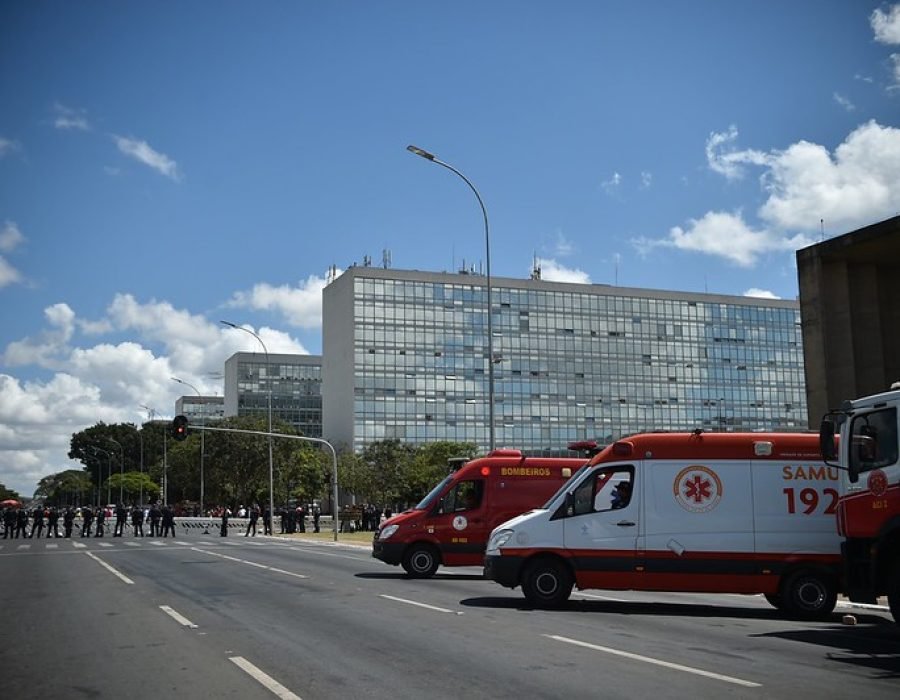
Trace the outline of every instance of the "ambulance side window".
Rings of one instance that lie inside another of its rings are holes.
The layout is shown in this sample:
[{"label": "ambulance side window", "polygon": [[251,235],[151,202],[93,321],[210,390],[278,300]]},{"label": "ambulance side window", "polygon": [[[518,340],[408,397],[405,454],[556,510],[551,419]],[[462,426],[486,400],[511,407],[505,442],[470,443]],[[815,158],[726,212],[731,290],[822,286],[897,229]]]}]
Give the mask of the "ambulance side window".
[{"label": "ambulance side window", "polygon": [[607,511],[626,507],[631,499],[631,491],[633,483],[633,467],[627,466],[617,466],[613,468],[599,470],[579,485],[573,494],[571,511],[567,515],[575,516],[596,512]]}]

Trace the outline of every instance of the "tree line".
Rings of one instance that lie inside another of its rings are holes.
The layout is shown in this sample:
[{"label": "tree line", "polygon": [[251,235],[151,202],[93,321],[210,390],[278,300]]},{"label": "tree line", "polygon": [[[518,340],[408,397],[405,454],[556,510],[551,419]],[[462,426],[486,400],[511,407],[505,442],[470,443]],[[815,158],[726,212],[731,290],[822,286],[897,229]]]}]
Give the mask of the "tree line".
[{"label": "tree line", "polygon": [[[203,485],[205,508],[268,503],[269,489],[268,437],[224,432],[192,430],[185,441],[172,441],[167,421],[149,421],[139,426],[130,423],[108,424],[101,422],[72,435],[68,456],[82,466],[46,476],[39,483],[34,497],[56,506],[115,503],[121,500],[126,504],[162,500],[199,505],[201,493],[201,442],[203,455]],[[447,472],[450,457],[475,457],[476,445],[469,443],[440,442],[411,446],[395,439],[372,443],[359,453],[338,447],[338,482],[342,500],[401,508],[418,502]],[[331,453],[315,443],[296,440],[279,440],[273,439],[273,478],[275,507],[289,503],[330,502],[333,489]],[[214,427],[265,432],[268,427],[267,417],[239,416],[206,423]],[[298,435],[293,425],[275,420],[272,432],[288,435]],[[165,479],[168,490],[165,499],[161,489]]]}]

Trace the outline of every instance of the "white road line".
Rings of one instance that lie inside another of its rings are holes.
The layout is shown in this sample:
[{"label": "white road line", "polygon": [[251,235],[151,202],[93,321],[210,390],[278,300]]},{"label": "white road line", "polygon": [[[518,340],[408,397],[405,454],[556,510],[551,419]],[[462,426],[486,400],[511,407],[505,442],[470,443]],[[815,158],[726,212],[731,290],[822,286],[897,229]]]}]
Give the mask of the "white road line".
[{"label": "white road line", "polygon": [[440,612],[460,615],[464,614],[460,611],[456,611],[426,604],[410,600],[383,594],[381,594],[380,597],[402,603],[420,607]]},{"label": "white road line", "polygon": [[745,680],[674,663],[606,647],[592,644],[556,635],[543,635],[551,639],[589,649],[667,668],[697,675],[746,687],[761,687],[760,683]]},{"label": "white road line", "polygon": [[72,542],[73,546],[78,549],[83,549],[87,547],[87,545],[79,542]]},{"label": "white road line", "polygon": [[32,546],[29,544],[22,544],[17,546],[17,550],[26,550],[30,548]]},{"label": "white road line", "polygon": [[572,595],[577,595],[585,598],[592,599],[611,601],[616,602],[634,602],[626,599],[587,593],[575,591]]},{"label": "white road line", "polygon": [[283,700],[303,700],[298,696],[266,674],[254,665],[242,657],[236,656],[228,659],[244,671],[267,689],[279,698]]},{"label": "white road line", "polygon": [[100,547],[109,548],[113,547],[114,545],[111,543],[102,542],[98,544]]},{"label": "white road line", "polygon": [[50,550],[54,550],[58,548],[59,545],[55,543],[50,543],[46,544],[46,549]]},{"label": "white road line", "polygon": [[159,608],[168,615],[180,624],[195,630],[198,626],[179,613],[169,606],[165,605],[160,605]]},{"label": "white road line", "polygon": [[196,551],[216,557],[266,570],[301,579],[307,579],[308,576],[287,571],[281,569],[242,559],[196,547],[192,547],[192,551]]},{"label": "white road line", "polygon": [[109,571],[119,578],[127,584],[135,584],[132,580],[98,557],[89,551],[84,553],[89,557],[96,561]]},{"label": "white road line", "polygon": [[133,547],[141,547],[140,543],[128,541],[124,543],[126,546]]}]

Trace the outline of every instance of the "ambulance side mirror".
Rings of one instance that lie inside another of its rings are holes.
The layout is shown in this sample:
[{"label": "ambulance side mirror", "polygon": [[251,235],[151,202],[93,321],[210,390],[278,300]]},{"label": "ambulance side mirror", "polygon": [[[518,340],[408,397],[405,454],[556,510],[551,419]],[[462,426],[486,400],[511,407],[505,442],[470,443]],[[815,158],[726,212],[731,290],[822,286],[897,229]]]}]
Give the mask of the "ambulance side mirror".
[{"label": "ambulance side mirror", "polygon": [[566,493],[564,502],[566,515],[569,516],[573,515],[575,511],[574,508],[575,504],[575,500],[574,493],[570,491]]}]

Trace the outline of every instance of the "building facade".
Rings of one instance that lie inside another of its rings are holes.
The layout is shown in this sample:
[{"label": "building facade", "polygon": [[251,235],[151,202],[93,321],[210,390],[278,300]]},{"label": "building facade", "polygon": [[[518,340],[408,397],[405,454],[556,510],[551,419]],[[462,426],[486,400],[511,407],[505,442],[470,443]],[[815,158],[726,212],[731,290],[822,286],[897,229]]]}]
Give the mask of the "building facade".
[{"label": "building facade", "polygon": [[204,421],[220,419],[225,416],[224,397],[218,396],[201,396],[187,395],[176,399],[175,410],[176,415],[183,415],[188,418],[190,423],[200,423]]},{"label": "building facade", "polygon": [[268,419],[270,391],[273,419],[291,423],[303,436],[322,438],[322,357],[317,355],[271,354],[238,352],[225,361],[224,412],[226,416],[256,415]]},{"label": "building facade", "polygon": [[[540,281],[492,279],[495,446],[517,448],[532,454],[560,454],[572,440],[595,439],[603,443],[642,430],[749,430],[806,428],[806,410],[802,346],[798,302]],[[334,443],[358,450],[373,441],[395,438],[414,443],[443,440],[473,442],[483,451],[489,444],[487,298],[485,276],[354,267],[333,281],[323,291],[323,419],[326,438]]]},{"label": "building facade", "polygon": [[843,401],[888,390],[893,382],[900,380],[900,215],[800,250],[797,259],[810,426],[816,426],[829,409],[838,408]]}]

